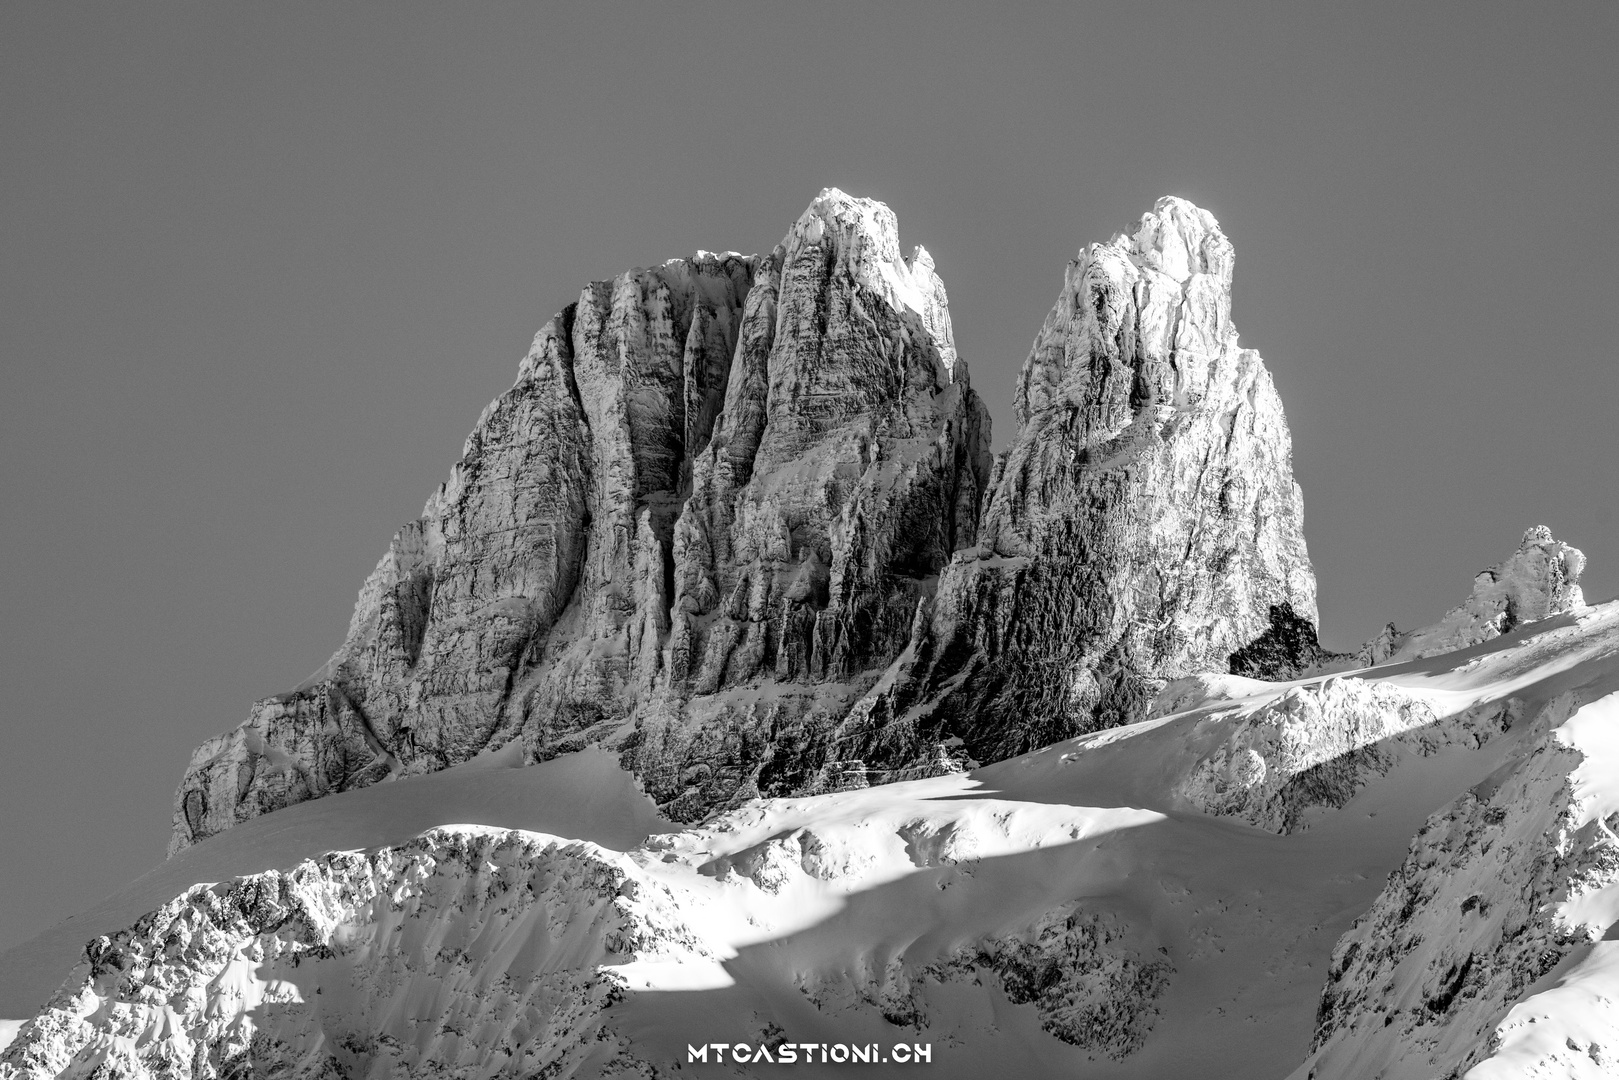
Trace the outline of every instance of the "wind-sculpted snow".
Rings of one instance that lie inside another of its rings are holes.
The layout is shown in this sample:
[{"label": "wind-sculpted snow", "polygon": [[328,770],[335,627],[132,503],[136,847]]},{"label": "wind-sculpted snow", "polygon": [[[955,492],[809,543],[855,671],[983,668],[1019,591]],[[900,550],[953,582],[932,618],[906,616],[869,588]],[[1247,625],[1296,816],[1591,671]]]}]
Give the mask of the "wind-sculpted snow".
[{"label": "wind-sculpted snow", "polygon": [[1212,216],[1180,199],[1161,199],[1133,234],[1083,251],[1019,378],[1018,433],[992,466],[988,417],[957,351],[944,286],[924,248],[903,255],[891,211],[828,188],[766,257],[702,254],[592,284],[538,334],[513,387],[484,411],[448,481],[400,533],[363,588],[343,647],[302,687],[255,704],[246,724],[199,747],[175,796],[171,853],[266,811],[392,777],[441,769],[511,742],[536,762],[598,743],[618,752],[667,815],[689,821],[755,797],[831,791],[948,772],[1138,717],[1164,679],[1223,666],[1283,608],[1313,636],[1314,594],[1285,419],[1259,354],[1240,349],[1229,317],[1232,250]]},{"label": "wind-sculpted snow", "polygon": [[[1529,530],[1519,551],[1502,564],[1478,576],[1474,597],[1434,626],[1406,635],[1397,655],[1384,657],[1384,666],[1305,678],[1279,695],[1267,690],[1269,684],[1237,675],[1201,674],[1170,682],[1148,710],[1149,717],[1197,709],[1202,717],[1188,733],[1186,748],[1195,760],[1172,781],[1173,792],[1199,811],[1237,818],[1264,829],[1289,832],[1304,828],[1321,814],[1344,806],[1371,778],[1385,774],[1412,755],[1429,756],[1452,744],[1476,749],[1521,721],[1525,701],[1513,695],[1462,698],[1385,678],[1402,659],[1412,661],[1454,650],[1425,651],[1420,643],[1447,640],[1457,649],[1484,643],[1557,615],[1585,610],[1575,578],[1584,556],[1539,528]],[[1316,664],[1334,672],[1349,667],[1349,656],[1330,657],[1323,665],[1317,649]],[[1510,625],[1503,621],[1505,610],[1519,613]],[[1273,616],[1273,626],[1292,624]]]},{"label": "wind-sculpted snow", "polygon": [[1175,788],[1175,793],[1205,812],[1233,816],[1261,828],[1289,832],[1303,827],[1311,810],[1341,808],[1373,777],[1387,773],[1406,752],[1429,753],[1458,740],[1474,748],[1511,726],[1522,706],[1515,699],[1491,702],[1441,719],[1433,702],[1421,694],[1391,684],[1350,677],[1330,677],[1315,684],[1299,686],[1252,709],[1215,713],[1192,729],[1189,737],[1195,747],[1220,740]]},{"label": "wind-sculpted snow", "polygon": [[1089,911],[1082,902],[1070,902],[1041,915],[1032,925],[1015,933],[979,939],[938,960],[914,966],[895,956],[881,969],[807,973],[801,989],[818,1010],[836,1015],[851,1010],[875,1010],[891,1025],[908,1028],[923,1038],[941,1018],[928,999],[960,982],[982,987],[986,978],[997,984],[1011,1004],[1034,1006],[1042,1032],[1101,1057],[1122,1061],[1144,1045],[1160,1015],[1157,1004],[1175,971],[1158,949],[1143,946],[1139,929],[1110,913]]},{"label": "wind-sculpted snow", "polygon": [[[835,911],[852,894],[915,876],[1073,842],[1152,815],[972,801],[927,805],[935,789],[885,804],[810,803],[745,811],[698,832],[662,837],[628,856],[539,834],[463,826],[438,829],[402,846],[334,855],[219,885],[199,885],[123,932],[91,941],[84,962],[0,1061],[0,1078],[90,1076],[375,1075],[554,1076],[639,1074],[652,1068],[609,1021],[613,1008],[635,991],[696,991],[732,983],[721,964],[752,942],[793,934]],[[927,987],[995,979],[1009,1002],[1034,1007],[1042,1030],[1081,1050],[1120,1059],[1139,1049],[1157,1017],[1156,1003],[1174,971],[1149,932],[1092,901],[1070,900],[1041,911],[1049,898],[1031,894],[1010,912],[970,906],[945,924],[968,944],[891,957],[881,989],[828,962],[792,972],[799,996],[818,1009],[836,1011],[840,991],[884,1024],[909,1023],[922,1035],[936,1018]],[[776,830],[806,812],[818,823],[714,857],[762,826]]]},{"label": "wind-sculpted snow", "polygon": [[1563,692],[1540,711],[1517,753],[1493,775],[1429,818],[1376,903],[1335,948],[1320,1006],[1314,1056],[1300,1077],[1437,1076],[1497,1080],[1520,1076],[1565,1077],[1608,1076],[1619,1063],[1619,976],[1607,941],[1619,919],[1619,699],[1590,688]]},{"label": "wind-sculpted snow", "polygon": [[[1513,1075],[1524,1061],[1560,1062],[1561,1076],[1597,1075],[1619,1038],[1610,1008],[1618,965],[1599,938],[1619,917],[1612,825],[1619,824],[1619,710],[1619,604],[1539,620],[1463,652],[1282,685],[1220,673],[1171,684],[1153,717],[974,770],[823,795],[751,801],[698,827],[654,836],[622,855],[594,845],[492,827],[529,811],[539,789],[513,786],[509,810],[485,803],[482,828],[449,826],[415,840],[195,889],[130,928],[99,939],[49,1007],[22,1029],[3,1066],[21,1075],[222,1075],[252,1059],[262,1071],[529,1076],[727,1075],[731,1065],[685,1063],[688,1043],[931,1043],[936,1076],[1284,1076],[1307,1058],[1320,1077],[1435,1076],[1476,1062],[1480,1077]],[[1203,779],[1241,748],[1265,759],[1267,783],[1236,802]],[[323,801],[324,813],[358,814],[407,786],[531,771],[417,777]],[[252,841],[258,821],[184,857]],[[645,799],[625,782],[617,798],[641,806],[626,821],[647,821]],[[1348,759],[1330,786],[1298,783]]]},{"label": "wind-sculpted snow", "polygon": [[0,1059],[0,1077],[216,1077],[246,1075],[349,1076],[358,1070],[409,1075],[571,1075],[588,1061],[596,1067],[624,1056],[624,1048],[600,1028],[600,1012],[625,991],[619,964],[707,959],[702,941],[683,923],[670,890],[648,881],[627,858],[592,845],[533,834],[463,827],[432,831],[411,844],[365,853],[344,853],[216,886],[199,885],[122,933],[96,939],[66,986]]}]

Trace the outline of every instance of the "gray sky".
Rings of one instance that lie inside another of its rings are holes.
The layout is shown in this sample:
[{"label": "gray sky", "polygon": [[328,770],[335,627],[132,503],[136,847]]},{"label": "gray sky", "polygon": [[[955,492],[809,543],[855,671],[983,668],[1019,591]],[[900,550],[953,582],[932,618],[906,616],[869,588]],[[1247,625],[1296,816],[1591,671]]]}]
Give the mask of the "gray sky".
[{"label": "gray sky", "polygon": [[530,337],[586,281],[704,248],[767,251],[823,185],[889,202],[905,243],[929,246],[949,290],[958,344],[1006,442],[1015,374],[1077,248],[1126,228],[1163,193],[1187,196],[1217,215],[1237,249],[1234,322],[1270,365],[1290,416],[1327,644],[1347,649],[1392,619],[1404,628],[1437,618],[1535,522],[1588,552],[1591,600],[1619,593],[1612,256],[1619,247],[1619,5],[1601,4],[911,4],[907,5],[116,5],[12,3],[0,7],[0,336],[0,948],[83,906],[162,858],[174,788],[194,744],[245,719],[250,701],[297,684],[338,646],[362,578],[449,468],[482,406],[509,385]]}]

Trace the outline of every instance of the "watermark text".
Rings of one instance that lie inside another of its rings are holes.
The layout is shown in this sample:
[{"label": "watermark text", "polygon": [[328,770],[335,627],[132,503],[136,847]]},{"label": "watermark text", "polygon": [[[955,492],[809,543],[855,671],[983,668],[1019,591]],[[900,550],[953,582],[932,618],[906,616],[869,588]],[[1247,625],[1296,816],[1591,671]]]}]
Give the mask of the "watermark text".
[{"label": "watermark text", "polygon": [[766,1044],[730,1043],[715,1042],[686,1047],[688,1063],[790,1064],[873,1064],[906,1063],[930,1064],[932,1060],[932,1043],[898,1043],[887,1046],[877,1043],[860,1044],[783,1042]]}]

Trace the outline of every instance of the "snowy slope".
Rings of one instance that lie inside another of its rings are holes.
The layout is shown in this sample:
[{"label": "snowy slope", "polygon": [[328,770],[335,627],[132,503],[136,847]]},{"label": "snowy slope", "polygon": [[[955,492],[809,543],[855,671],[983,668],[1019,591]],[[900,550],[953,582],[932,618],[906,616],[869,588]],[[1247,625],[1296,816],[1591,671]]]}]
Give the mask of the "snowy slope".
[{"label": "snowy slope", "polygon": [[[1167,715],[1071,741],[973,772],[807,798],[756,801],[696,828],[661,835],[648,803],[604,755],[517,770],[467,767],[336,796],[248,823],[191,850],[81,921],[80,943],[119,915],[131,929],[109,934],[69,976],[71,957],[36,944],[7,955],[3,985],[69,975],[66,987],[5,1053],[0,1075],[86,1075],[97,1066],[209,1076],[247,1060],[374,1076],[436,1060],[457,1075],[670,1075],[749,1075],[747,1066],[683,1064],[687,1043],[932,1043],[931,1075],[1250,1076],[1430,1076],[1481,1060],[1476,1077],[1525,1075],[1522,1061],[1568,1059],[1547,1075],[1603,1075],[1619,1042],[1612,1011],[1619,966],[1600,939],[1617,915],[1605,821],[1618,807],[1619,603],[1558,615],[1460,652],[1281,685],[1226,677],[1190,679],[1165,691]],[[1383,1023],[1383,1001],[1434,1001],[1454,934],[1469,934],[1475,972],[1522,970],[1519,946],[1532,937],[1560,950],[1538,983],[1463,982],[1427,1027]],[[1481,864],[1474,834],[1445,825],[1444,863],[1429,857],[1438,821],[1498,821],[1480,801],[1528,788],[1562,795],[1508,804],[1512,843]],[[320,837],[364,853],[328,856],[276,873],[185,893],[188,882],[295,864]],[[1343,962],[1355,935],[1405,943],[1370,960]],[[1518,923],[1479,930],[1479,894],[1494,915],[1520,904]],[[1324,985],[1336,1027],[1314,1043]],[[1423,886],[1411,911],[1390,892],[1407,878]],[[1455,1045],[1423,1043],[1438,1029]]]},{"label": "snowy slope", "polygon": [[[1444,806],[1426,822],[1378,899],[1334,951],[1311,1060],[1294,1075],[1303,1078],[1434,1076],[1475,1078],[1612,1076],[1619,1065],[1619,975],[1608,940],[1619,935],[1619,787],[1619,678],[1609,656],[1598,655],[1545,681],[1544,688],[1565,687],[1509,743],[1511,752],[1500,769]],[[1612,654],[1606,635],[1590,635],[1585,642]]]},{"label": "snowy slope", "polygon": [[437,774],[407,778],[296,807],[242,824],[240,836],[183,851],[117,892],[32,939],[0,954],[0,1016],[27,1016],[40,1009],[80,957],[86,940],[124,928],[197,882],[225,880],[270,869],[284,869],[325,851],[368,848],[400,843],[432,827],[450,822],[491,825],[567,835],[622,849],[634,847],[650,833],[668,828],[608,753],[592,749],[529,768],[516,768],[518,748],[513,747]]}]

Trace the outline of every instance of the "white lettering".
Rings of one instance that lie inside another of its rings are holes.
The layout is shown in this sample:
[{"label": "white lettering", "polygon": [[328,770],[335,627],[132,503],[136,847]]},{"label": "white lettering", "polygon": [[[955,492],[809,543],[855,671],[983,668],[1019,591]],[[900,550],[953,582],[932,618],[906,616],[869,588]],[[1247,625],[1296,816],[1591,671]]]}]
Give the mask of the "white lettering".
[{"label": "white lettering", "polygon": [[894,1044],[889,1054],[885,1057],[880,1043],[858,1044],[802,1042],[798,1043],[784,1042],[776,1046],[717,1042],[697,1045],[686,1044],[686,1062],[691,1063],[726,1063],[728,1051],[732,1062],[737,1064],[854,1063],[932,1063],[932,1043]]}]

